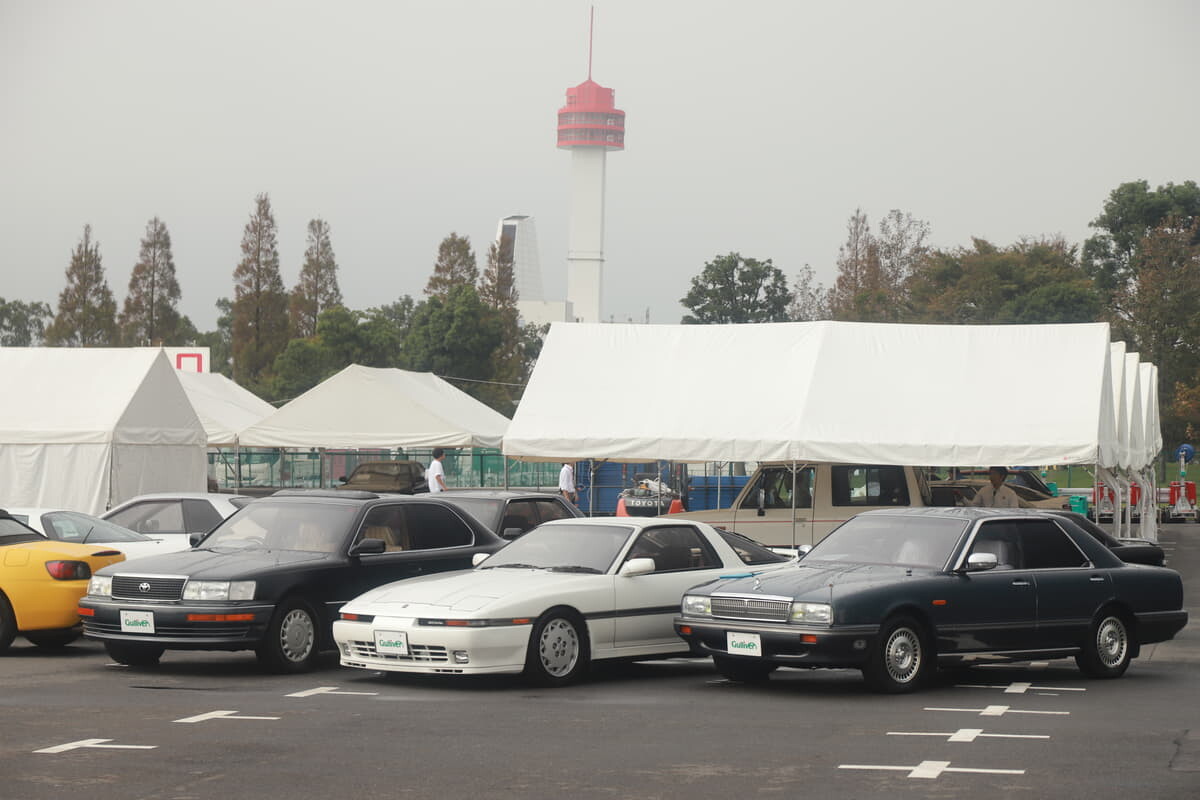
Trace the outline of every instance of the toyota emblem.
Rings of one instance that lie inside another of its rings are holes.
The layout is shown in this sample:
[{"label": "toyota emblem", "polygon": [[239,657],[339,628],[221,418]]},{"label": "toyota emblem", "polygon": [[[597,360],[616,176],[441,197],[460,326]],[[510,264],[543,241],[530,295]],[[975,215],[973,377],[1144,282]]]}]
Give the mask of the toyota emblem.
[{"label": "toyota emblem", "polygon": [[149,592],[151,589],[151,585],[147,582],[141,582],[138,587],[139,591],[143,593]]}]

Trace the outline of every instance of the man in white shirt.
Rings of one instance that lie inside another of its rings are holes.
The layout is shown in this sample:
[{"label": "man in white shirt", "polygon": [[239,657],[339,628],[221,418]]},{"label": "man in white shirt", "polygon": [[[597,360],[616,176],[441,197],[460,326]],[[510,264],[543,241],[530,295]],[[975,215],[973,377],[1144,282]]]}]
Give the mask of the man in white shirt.
[{"label": "man in white shirt", "polygon": [[1016,508],[1020,506],[1016,493],[1005,482],[1008,472],[1006,467],[1000,466],[989,467],[989,483],[980,489],[976,494],[971,504],[975,506],[1001,508]]},{"label": "man in white shirt", "polygon": [[564,462],[559,474],[559,486],[560,492],[565,499],[572,503],[577,503],[577,498],[573,466],[569,462]]},{"label": "man in white shirt", "polygon": [[426,476],[429,486],[430,493],[434,493],[443,492],[447,489],[443,464],[444,452],[443,448],[438,447],[434,449],[432,454],[433,458],[426,472]]}]

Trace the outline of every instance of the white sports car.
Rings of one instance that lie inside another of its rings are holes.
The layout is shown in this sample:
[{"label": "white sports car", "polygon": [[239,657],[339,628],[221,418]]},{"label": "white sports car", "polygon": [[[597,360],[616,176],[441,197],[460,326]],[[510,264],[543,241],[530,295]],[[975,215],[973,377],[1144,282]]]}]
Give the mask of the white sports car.
[{"label": "white sports car", "polygon": [[658,658],[690,654],[671,625],[686,589],[718,577],[746,573],[747,568],[789,561],[744,536],[683,519],[622,517],[557,520],[540,525],[476,565],[474,569],[408,579],[371,590],[347,603],[332,626],[342,665],[372,670],[455,674],[522,673],[539,685],[566,685],[582,677],[592,660]]}]

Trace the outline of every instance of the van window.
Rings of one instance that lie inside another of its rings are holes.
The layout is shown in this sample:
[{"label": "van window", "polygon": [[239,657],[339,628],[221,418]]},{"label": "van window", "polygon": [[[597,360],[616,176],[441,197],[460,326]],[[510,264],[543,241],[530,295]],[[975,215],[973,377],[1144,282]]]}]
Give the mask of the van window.
[{"label": "van window", "polygon": [[[762,469],[740,507],[753,509],[758,507],[758,493],[761,489],[764,493],[764,508],[775,509],[812,508],[812,493],[813,469],[808,467],[797,470],[793,479],[793,472],[791,468],[782,466]],[[793,505],[793,487],[795,492],[795,504]]]},{"label": "van window", "polygon": [[904,467],[897,466],[834,465],[831,469],[832,502],[834,506],[909,506],[910,502]]}]

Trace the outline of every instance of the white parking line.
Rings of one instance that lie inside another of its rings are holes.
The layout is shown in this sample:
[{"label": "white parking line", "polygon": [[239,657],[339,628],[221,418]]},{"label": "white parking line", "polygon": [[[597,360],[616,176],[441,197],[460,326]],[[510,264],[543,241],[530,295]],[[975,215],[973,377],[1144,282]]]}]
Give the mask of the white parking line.
[{"label": "white parking line", "polygon": [[924,707],[925,711],[963,712],[972,713],[977,713],[981,716],[1002,716],[1007,713],[1018,714],[1045,715],[1070,715],[1069,711],[1045,711],[1012,709],[1005,705],[991,705],[981,708]]},{"label": "white parking line", "polygon": [[265,720],[279,720],[281,717],[267,716],[238,716],[237,710],[218,710],[194,716],[175,720],[174,722],[181,723],[197,723],[215,719]]},{"label": "white parking line", "polygon": [[105,744],[114,740],[101,738],[99,739],[87,739],[32,751],[38,753],[57,754],[80,748],[113,749],[154,749],[158,746],[150,745],[127,745]]},{"label": "white parking line", "polygon": [[1014,682],[1007,685],[999,684],[956,684],[956,688],[1003,689],[1003,693],[1016,694],[1023,694],[1030,690],[1052,692],[1086,692],[1087,688],[1079,687],[1061,687],[1041,686],[1026,682]]},{"label": "white parking line", "polygon": [[1050,739],[1049,735],[1007,734],[994,734],[984,733],[982,729],[960,729],[953,733],[943,732],[887,732],[886,735],[905,736],[922,736],[947,737],[947,742],[959,742],[970,743],[979,738],[1039,739]]},{"label": "white parking line", "polygon": [[873,765],[839,765],[839,769],[903,771],[909,771],[908,778],[935,779],[946,772],[964,773],[1022,775],[1026,771],[1022,770],[978,768],[950,767],[951,761],[933,761],[929,760],[913,766]]},{"label": "white parking line", "polygon": [[309,697],[321,694],[349,695],[368,696],[375,696],[380,693],[376,692],[338,691],[336,686],[332,687],[318,687],[311,689],[293,693],[286,695],[288,697],[296,697],[298,698]]}]

